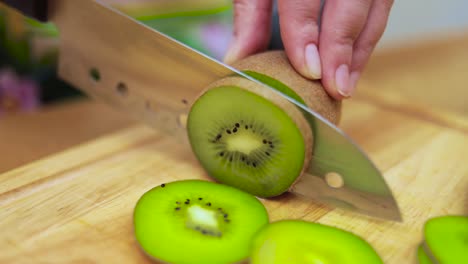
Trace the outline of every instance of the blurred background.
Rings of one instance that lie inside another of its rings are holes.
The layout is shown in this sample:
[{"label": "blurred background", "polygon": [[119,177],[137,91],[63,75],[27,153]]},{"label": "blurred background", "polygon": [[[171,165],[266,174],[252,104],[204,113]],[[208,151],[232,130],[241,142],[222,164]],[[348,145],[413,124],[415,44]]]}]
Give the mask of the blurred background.
[{"label": "blurred background", "polygon": [[[83,96],[79,91],[57,78],[56,73],[59,33],[54,25],[50,23],[40,23],[24,16],[0,4],[0,116],[13,113],[33,111],[43,106],[69,99]],[[149,26],[155,28],[196,49],[217,59],[222,59],[231,36],[232,5],[231,1],[209,0],[196,1],[186,0],[158,0],[154,1],[146,0],[131,1],[115,0],[105,0],[110,4]]]},{"label": "blurred background", "polygon": [[[83,95],[77,90],[58,79],[55,73],[57,57],[58,32],[52,24],[42,24],[22,16],[0,5],[0,116],[18,112],[31,111],[46,105]],[[123,11],[134,18],[171,36],[206,54],[221,60],[230,40],[232,28],[232,1],[224,0],[139,0],[135,1],[121,0],[107,0],[105,1]],[[427,0],[413,0],[411,1],[395,1],[387,29],[376,51],[401,47],[436,38],[442,39],[461,32],[468,32],[468,17],[466,13],[468,2],[460,0],[445,1]]]}]

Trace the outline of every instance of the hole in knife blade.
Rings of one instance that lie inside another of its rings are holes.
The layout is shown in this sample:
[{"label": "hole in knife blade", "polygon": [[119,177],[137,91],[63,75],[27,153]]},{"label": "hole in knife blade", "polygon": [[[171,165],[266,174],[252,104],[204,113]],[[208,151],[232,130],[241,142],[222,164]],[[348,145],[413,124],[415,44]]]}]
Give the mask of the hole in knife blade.
[{"label": "hole in knife blade", "polygon": [[96,68],[91,68],[89,72],[89,75],[93,81],[97,82],[100,81],[101,78],[99,70]]},{"label": "hole in knife blade", "polygon": [[126,96],[128,93],[128,89],[125,83],[121,82],[119,82],[116,88],[118,93],[124,96]]},{"label": "hole in knife blade", "polygon": [[325,180],[330,187],[335,188],[339,188],[343,187],[344,183],[343,177],[339,174],[335,172],[330,172],[325,175]]}]

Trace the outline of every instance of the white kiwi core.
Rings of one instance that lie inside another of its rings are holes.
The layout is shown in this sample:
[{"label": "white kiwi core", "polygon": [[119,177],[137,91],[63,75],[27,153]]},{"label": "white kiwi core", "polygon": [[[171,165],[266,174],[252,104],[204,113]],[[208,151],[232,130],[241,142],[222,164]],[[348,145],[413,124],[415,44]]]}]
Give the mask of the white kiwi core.
[{"label": "white kiwi core", "polygon": [[262,142],[260,138],[253,134],[251,133],[246,132],[242,133],[239,133],[231,135],[230,136],[226,141],[227,146],[227,150],[233,152],[237,151],[245,154],[248,155],[253,151],[254,151],[262,147]]},{"label": "white kiwi core", "polygon": [[218,218],[216,212],[210,209],[204,208],[198,205],[191,205],[187,210],[187,219],[186,226],[189,228],[195,229],[198,227],[202,227],[209,230],[219,230]]}]

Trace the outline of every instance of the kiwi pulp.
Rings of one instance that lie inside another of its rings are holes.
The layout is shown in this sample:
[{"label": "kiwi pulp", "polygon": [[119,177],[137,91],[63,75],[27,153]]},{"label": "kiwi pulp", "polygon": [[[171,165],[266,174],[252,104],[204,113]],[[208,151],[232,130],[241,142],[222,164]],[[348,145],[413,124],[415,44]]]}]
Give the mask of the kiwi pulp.
[{"label": "kiwi pulp", "polygon": [[216,183],[198,180],[183,180],[160,185],[147,192],[138,200],[134,212],[134,229],[137,240],[144,252],[155,259],[174,264],[211,264],[232,263],[242,261],[248,257],[250,241],[256,232],[269,221],[267,212],[262,203],[251,195],[229,186]]},{"label": "kiwi pulp", "polygon": [[313,264],[317,263],[338,264],[346,263],[349,264],[382,264],[383,262],[373,248],[363,239],[349,232],[340,229],[325,225],[298,220],[282,220],[271,224],[262,228],[257,234],[253,240],[251,258],[251,264],[273,264],[294,263]]},{"label": "kiwi pulp", "polygon": [[[238,188],[260,197],[271,197],[285,193],[307,168],[312,155],[313,143],[312,129],[300,111],[287,100],[276,94],[266,92],[263,87],[242,77],[233,76],[222,79],[209,85],[192,106],[187,121],[187,129],[192,149],[203,167],[210,176],[221,182]],[[334,123],[339,122],[341,105],[328,96],[322,86],[299,75],[289,63],[284,53],[276,51],[254,55],[238,62],[232,66],[256,78],[260,79],[299,102],[307,105]]]},{"label": "kiwi pulp", "polygon": [[291,185],[302,170],[305,157],[305,143],[301,132],[289,116],[280,108],[261,96],[236,86],[230,86],[226,85],[211,89],[201,96],[191,109],[187,125],[193,150],[205,169],[213,176],[224,183],[241,189],[258,196],[274,196],[282,193]]}]

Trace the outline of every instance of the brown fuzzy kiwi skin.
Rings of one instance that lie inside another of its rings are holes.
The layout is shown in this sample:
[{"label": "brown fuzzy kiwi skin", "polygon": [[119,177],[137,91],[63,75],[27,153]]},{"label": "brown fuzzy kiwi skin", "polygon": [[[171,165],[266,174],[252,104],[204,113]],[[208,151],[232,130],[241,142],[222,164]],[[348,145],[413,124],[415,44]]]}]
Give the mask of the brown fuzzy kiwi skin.
[{"label": "brown fuzzy kiwi skin", "polygon": [[312,156],[313,144],[313,137],[312,130],[305,118],[298,108],[292,104],[286,99],[276,93],[270,92],[258,84],[242,77],[235,77],[227,77],[214,82],[205,88],[200,96],[204,94],[207,91],[214,88],[225,86],[232,86],[239,87],[263,97],[282,109],[282,110],[286,112],[294,122],[300,131],[304,140],[305,148],[304,163],[301,172],[296,180],[301,176],[308,167]]},{"label": "brown fuzzy kiwi skin", "polygon": [[340,122],[341,116],[341,101],[336,100],[329,96],[322,85],[320,80],[310,80],[305,78],[296,71],[291,65],[287,57],[285,52],[281,50],[269,51],[253,55],[232,64],[233,67],[241,71],[246,70],[254,71],[268,76],[280,81],[296,92],[304,101],[308,107],[318,113],[326,119],[336,125]]}]

